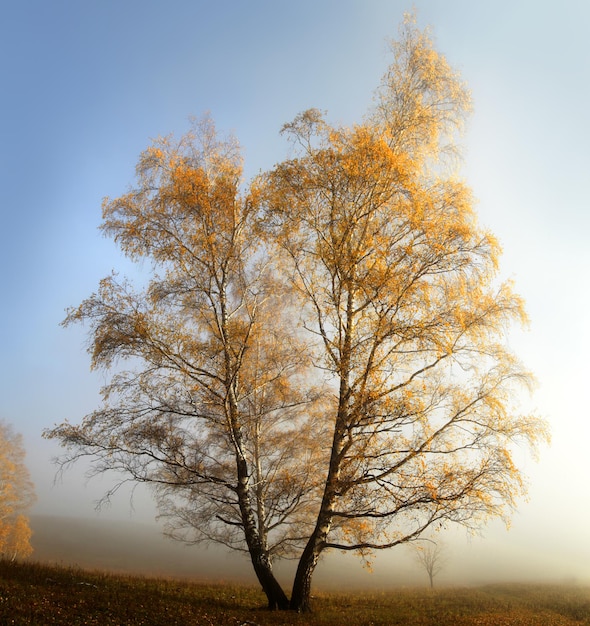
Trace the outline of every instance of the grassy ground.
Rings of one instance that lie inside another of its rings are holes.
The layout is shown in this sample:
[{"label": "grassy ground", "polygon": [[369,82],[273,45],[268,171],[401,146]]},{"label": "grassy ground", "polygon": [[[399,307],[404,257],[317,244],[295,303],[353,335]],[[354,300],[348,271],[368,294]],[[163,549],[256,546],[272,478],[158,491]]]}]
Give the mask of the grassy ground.
[{"label": "grassy ground", "polygon": [[397,590],[376,594],[322,594],[314,598],[314,613],[309,616],[263,610],[264,598],[259,589],[232,585],[207,585],[176,581],[129,577],[28,563],[14,563],[0,562],[0,622],[1,626],[31,624],[180,626],[195,625],[218,626],[275,626],[279,625],[368,626],[406,624],[415,625],[460,626],[469,624],[515,626],[590,625],[590,588],[540,585],[498,585],[476,588],[429,590]]}]

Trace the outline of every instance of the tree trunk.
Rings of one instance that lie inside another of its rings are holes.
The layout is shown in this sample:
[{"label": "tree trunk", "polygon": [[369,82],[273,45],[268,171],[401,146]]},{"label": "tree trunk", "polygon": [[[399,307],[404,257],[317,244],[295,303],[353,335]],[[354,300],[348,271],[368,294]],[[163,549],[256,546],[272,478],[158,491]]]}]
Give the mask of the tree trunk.
[{"label": "tree trunk", "polygon": [[334,472],[330,471],[320,510],[315,528],[306,545],[300,558],[293,585],[290,604],[290,609],[302,613],[311,611],[310,601],[311,581],[321,553],[324,549],[332,521],[332,514],[334,497],[333,490],[333,485],[340,470],[336,469]]},{"label": "tree trunk", "polygon": [[[310,601],[311,581],[321,553],[326,545],[326,540],[332,524],[334,503],[336,498],[336,488],[340,474],[340,454],[343,429],[337,423],[335,427],[329,468],[324,490],[322,501],[315,528],[308,541],[300,558],[293,585],[290,604],[290,609],[302,613],[311,611]],[[342,422],[339,416],[338,422]]]},{"label": "tree trunk", "polygon": [[256,575],[268,600],[268,608],[272,610],[277,609],[285,610],[289,608],[289,601],[272,571],[272,565],[268,555],[263,526],[258,528],[252,506],[250,488],[250,471],[243,448],[243,433],[240,423],[237,396],[234,386],[236,378],[236,369],[227,343],[228,333],[227,326],[226,295],[224,290],[220,295],[221,309],[221,328],[225,346],[226,390],[226,404],[230,425],[230,433],[234,444],[236,459],[236,469],[238,481],[236,490],[246,543]]},{"label": "tree trunk", "polygon": [[245,537],[253,566],[257,577],[268,600],[268,608],[285,610],[289,608],[289,601],[272,571],[272,565],[256,525],[255,517],[249,499],[248,485],[249,479],[247,463],[243,457],[238,456],[237,461],[239,481],[237,491]]},{"label": "tree trunk", "polygon": [[251,552],[251,558],[256,575],[268,600],[268,606],[269,610],[285,610],[289,609],[289,601],[281,586],[274,576],[271,565],[265,555],[256,555]]},{"label": "tree trunk", "polygon": [[289,608],[289,601],[272,571],[272,565],[267,553],[265,544],[257,527],[254,512],[251,505],[249,490],[249,472],[247,463],[241,451],[241,433],[238,428],[234,428],[234,436],[236,444],[236,456],[238,480],[237,492],[246,542],[256,575],[268,600],[268,608],[272,610],[277,609],[285,610]]},{"label": "tree trunk", "polygon": [[310,600],[311,584],[312,576],[318,561],[321,552],[321,548],[317,543],[313,535],[308,542],[300,558],[293,585],[291,599],[289,608],[300,613],[311,612]]}]

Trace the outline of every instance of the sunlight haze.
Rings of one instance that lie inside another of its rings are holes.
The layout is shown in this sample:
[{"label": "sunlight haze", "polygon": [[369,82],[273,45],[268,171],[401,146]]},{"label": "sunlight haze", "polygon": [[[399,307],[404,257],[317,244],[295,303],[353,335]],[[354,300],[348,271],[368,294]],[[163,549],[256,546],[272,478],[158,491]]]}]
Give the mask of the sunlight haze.
[{"label": "sunlight haze", "polygon": [[[527,305],[531,328],[510,334],[510,345],[537,378],[537,389],[522,403],[549,421],[553,444],[541,448],[538,462],[525,452],[519,460],[529,480],[529,500],[519,502],[509,530],[497,519],[473,537],[456,527],[440,534],[451,555],[440,582],[465,584],[493,580],[590,580],[590,490],[588,379],[589,328],[590,212],[588,205],[590,78],[590,4],[583,0],[474,2],[467,0],[323,0],[235,2],[107,0],[95,3],[27,0],[4,3],[0,34],[3,97],[1,103],[0,265],[2,269],[3,305],[0,311],[0,417],[23,434],[30,472],[39,496],[32,515],[141,523],[154,529],[156,512],[147,488],[121,489],[108,507],[95,511],[95,502],[111,485],[108,475],[86,483],[83,463],[74,466],[55,482],[57,443],[41,439],[42,430],[66,419],[74,423],[99,406],[104,372],[91,372],[85,328],[60,328],[67,307],[81,303],[113,269],[131,277],[139,272],[100,231],[102,197],[122,195],[132,183],[138,155],[155,137],[186,132],[190,117],[209,111],[220,130],[234,132],[243,147],[246,176],[251,177],[286,157],[289,146],[279,129],[301,111],[312,107],[325,110],[331,123],[352,124],[362,119],[389,61],[387,40],[396,37],[404,13],[415,7],[419,27],[430,26],[436,46],[471,89],[475,109],[466,127],[461,173],[474,192],[479,219],[502,243],[501,276],[512,279]],[[410,582],[426,584],[418,567],[412,565],[405,547],[379,554],[373,576],[379,587]],[[370,576],[355,559],[339,555],[359,585]],[[208,577],[198,557],[202,548],[182,548],[195,554],[194,576]],[[223,556],[229,572],[242,555]]]}]

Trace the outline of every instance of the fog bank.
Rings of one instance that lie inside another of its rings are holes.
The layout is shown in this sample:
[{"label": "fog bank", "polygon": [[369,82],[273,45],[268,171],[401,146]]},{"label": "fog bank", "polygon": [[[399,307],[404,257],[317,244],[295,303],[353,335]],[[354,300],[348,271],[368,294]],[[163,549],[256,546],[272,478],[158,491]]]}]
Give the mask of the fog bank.
[{"label": "fog bank", "polygon": [[[158,526],[130,521],[119,521],[99,518],[87,519],[41,515],[31,517],[34,551],[31,560],[116,572],[149,576],[183,578],[199,581],[257,583],[246,555],[212,546],[189,546],[165,538]],[[590,583],[577,568],[568,566],[567,558],[561,563],[543,558],[542,551],[534,559],[525,546],[519,551],[495,541],[485,541],[479,538],[466,541],[464,535],[440,537],[445,546],[445,565],[434,581],[438,586],[459,585],[475,585],[498,582],[515,582]],[[314,580],[314,588],[327,590],[372,589],[383,590],[406,586],[423,586],[428,584],[426,573],[413,557],[411,548],[404,546],[379,554],[370,572],[353,554],[330,553],[320,561]],[[289,590],[295,566],[294,562],[277,563],[277,575],[282,584]]]}]

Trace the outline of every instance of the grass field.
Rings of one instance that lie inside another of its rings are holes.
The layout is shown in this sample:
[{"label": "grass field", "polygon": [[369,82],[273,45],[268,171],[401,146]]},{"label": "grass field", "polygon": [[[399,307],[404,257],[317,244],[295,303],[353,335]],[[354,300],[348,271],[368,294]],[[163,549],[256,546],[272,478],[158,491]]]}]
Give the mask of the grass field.
[{"label": "grass field", "polygon": [[318,594],[313,601],[314,612],[309,616],[264,610],[265,597],[257,588],[227,584],[207,585],[180,581],[131,577],[30,563],[0,562],[0,625],[33,625],[56,624],[81,625],[219,626],[290,625],[358,626],[407,624],[414,625],[460,626],[469,624],[513,626],[574,625],[590,625],[590,587],[517,584],[438,590],[392,590],[384,593]]}]

